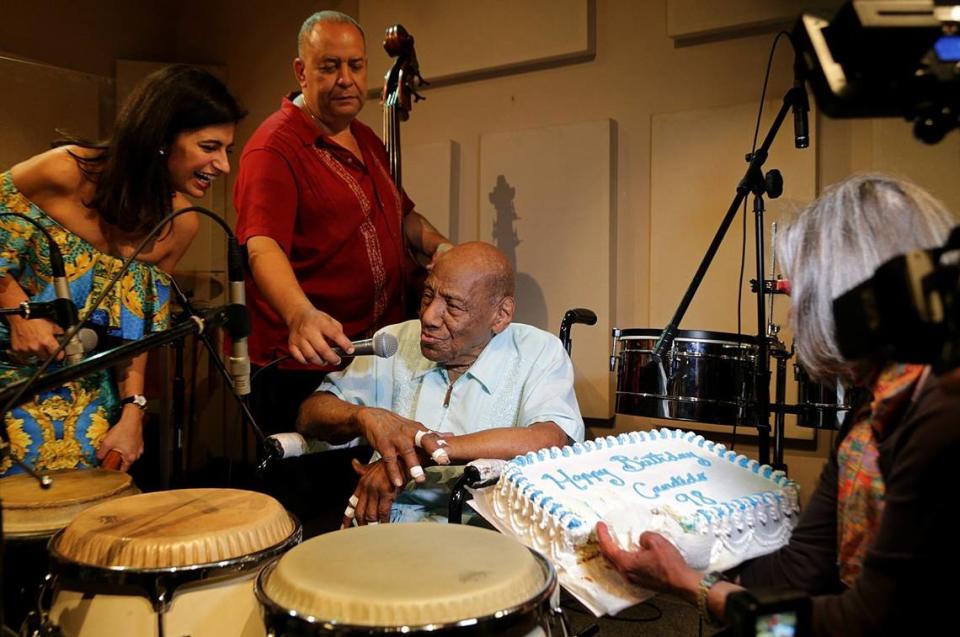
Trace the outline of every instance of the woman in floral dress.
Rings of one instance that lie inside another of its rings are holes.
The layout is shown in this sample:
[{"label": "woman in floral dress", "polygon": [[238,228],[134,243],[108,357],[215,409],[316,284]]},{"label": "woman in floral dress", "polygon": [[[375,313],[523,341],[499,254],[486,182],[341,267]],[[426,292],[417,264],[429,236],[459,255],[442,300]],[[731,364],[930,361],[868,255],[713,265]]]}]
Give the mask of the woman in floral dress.
[{"label": "woman in floral dress", "polygon": [[[62,251],[72,297],[83,316],[143,237],[171,211],[191,205],[188,197],[201,198],[214,179],[229,172],[229,158],[236,124],[245,114],[221,81],[202,69],[178,64],[151,74],[134,90],[118,116],[112,135],[103,144],[71,140],[0,173],[0,212],[16,212],[32,218],[47,230]],[[10,455],[39,470],[95,467],[111,449],[122,454],[121,470],[127,470],[143,451],[142,427],[146,353],[113,367],[41,393],[2,414],[11,448],[0,464],[0,476],[19,472]],[[169,326],[170,275],[200,226],[196,213],[187,213],[167,225],[139,256],[89,319],[97,329],[111,336],[132,340]],[[42,232],[20,217],[0,215],[0,307],[13,307],[24,301],[49,301],[55,297],[47,242]],[[2,385],[30,376],[38,362],[57,349],[60,327],[45,319],[6,318],[0,325],[0,374]]]}]

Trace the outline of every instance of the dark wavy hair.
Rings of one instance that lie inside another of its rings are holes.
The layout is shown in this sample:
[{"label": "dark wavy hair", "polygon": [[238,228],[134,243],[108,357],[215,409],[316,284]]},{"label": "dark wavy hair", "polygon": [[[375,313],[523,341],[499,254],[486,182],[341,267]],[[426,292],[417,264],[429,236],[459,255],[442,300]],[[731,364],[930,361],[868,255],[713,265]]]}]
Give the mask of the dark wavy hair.
[{"label": "dark wavy hair", "polygon": [[128,233],[146,233],[172,211],[172,191],[167,164],[168,155],[160,152],[169,147],[180,133],[214,125],[238,122],[247,114],[222,82],[206,70],[188,65],[172,65],[150,74],[133,91],[125,101],[109,138],[105,142],[93,143],[79,139],[64,138],[54,142],[54,146],[69,144],[100,151],[92,156],[84,157],[71,153],[85,175],[95,183],[95,194],[86,205],[97,210],[106,222]]}]

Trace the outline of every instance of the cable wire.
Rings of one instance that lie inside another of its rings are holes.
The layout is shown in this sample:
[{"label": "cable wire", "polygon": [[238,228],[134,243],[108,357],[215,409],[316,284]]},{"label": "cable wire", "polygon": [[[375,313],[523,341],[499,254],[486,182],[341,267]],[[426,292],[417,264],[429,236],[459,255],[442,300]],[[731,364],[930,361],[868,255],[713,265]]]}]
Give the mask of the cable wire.
[{"label": "cable wire", "polygon": [[[751,155],[756,152],[757,145],[765,101],[774,55],[781,37],[785,36],[790,40],[792,47],[796,50],[792,35],[788,32],[781,30],[776,35],[770,49],[763,82],[751,148]],[[737,291],[737,328],[738,344],[742,341],[742,309],[743,287],[747,238],[748,198],[745,197],[743,202],[741,252]],[[736,440],[738,420],[734,422],[731,443],[731,450],[736,450]],[[762,279],[757,285],[762,285]]]}]

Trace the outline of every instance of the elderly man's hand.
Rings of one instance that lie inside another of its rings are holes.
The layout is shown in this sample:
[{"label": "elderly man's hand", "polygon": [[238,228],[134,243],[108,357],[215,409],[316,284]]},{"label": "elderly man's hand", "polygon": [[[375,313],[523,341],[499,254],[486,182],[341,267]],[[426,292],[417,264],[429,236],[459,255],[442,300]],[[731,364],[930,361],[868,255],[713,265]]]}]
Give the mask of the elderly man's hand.
[{"label": "elderly man's hand", "polygon": [[324,312],[310,306],[296,313],[288,323],[289,332],[288,343],[290,352],[294,359],[304,364],[312,363],[318,365],[329,364],[337,366],[340,362],[340,356],[331,349],[330,342],[348,352],[353,345],[343,331],[342,324]]},{"label": "elderly man's hand", "polygon": [[399,416],[387,410],[378,408],[364,408],[357,412],[356,417],[359,430],[367,440],[380,454],[388,475],[393,485],[399,489],[405,482],[400,464],[404,466],[411,477],[418,482],[423,482],[425,478],[416,450],[419,431],[419,445],[439,464],[449,464],[449,459],[442,447],[442,438],[437,435],[426,435],[432,432],[421,423]]},{"label": "elderly man's hand", "polygon": [[616,570],[628,580],[649,590],[672,593],[684,598],[695,601],[701,573],[689,567],[676,547],[659,533],[645,532],[639,538],[639,548],[632,551],[623,550],[605,523],[601,522],[597,524],[597,535],[601,552]]},{"label": "elderly man's hand", "polygon": [[390,521],[390,509],[399,489],[393,485],[387,473],[386,465],[380,460],[365,466],[355,459],[352,462],[354,470],[361,476],[358,485],[350,499],[342,523],[342,528],[348,527],[354,518],[361,525],[381,522],[386,523]]}]

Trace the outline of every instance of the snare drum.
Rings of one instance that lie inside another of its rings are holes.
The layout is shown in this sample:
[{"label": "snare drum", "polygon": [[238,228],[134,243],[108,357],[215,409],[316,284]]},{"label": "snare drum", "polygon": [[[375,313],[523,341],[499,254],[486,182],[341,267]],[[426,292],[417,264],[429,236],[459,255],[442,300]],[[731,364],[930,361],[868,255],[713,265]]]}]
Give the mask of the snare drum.
[{"label": "snare drum", "polygon": [[67,636],[215,636],[262,637],[264,632],[253,591],[253,581],[261,565],[300,541],[300,526],[275,499],[260,493],[230,489],[189,489],[144,494],[101,504],[83,512],[51,541],[50,550],[53,572],[53,598],[48,617]]},{"label": "snare drum", "polygon": [[388,633],[478,635],[494,635],[510,637],[536,637],[566,634],[559,607],[556,573],[546,559],[512,539],[493,531],[469,526],[428,523],[365,525],[312,538],[264,568],[257,580],[257,592],[269,636],[335,635],[340,636],[379,635]]},{"label": "snare drum", "polygon": [[136,494],[138,490],[127,473],[94,468],[53,472],[48,474],[53,480],[49,488],[44,489],[32,475],[20,474],[0,479],[0,498],[3,506],[4,564],[5,574],[16,573],[16,577],[4,576],[4,590],[5,620],[12,626],[18,626],[29,611],[35,609],[42,582],[49,569],[47,557],[47,545],[53,534],[63,528],[83,510],[106,500]]},{"label": "snare drum", "polygon": [[754,337],[729,333],[684,330],[679,331],[661,366],[654,364],[651,354],[662,331],[654,329],[615,330],[615,358],[618,362],[616,412],[624,414],[718,424],[734,424],[743,418],[752,399],[757,349]]}]

